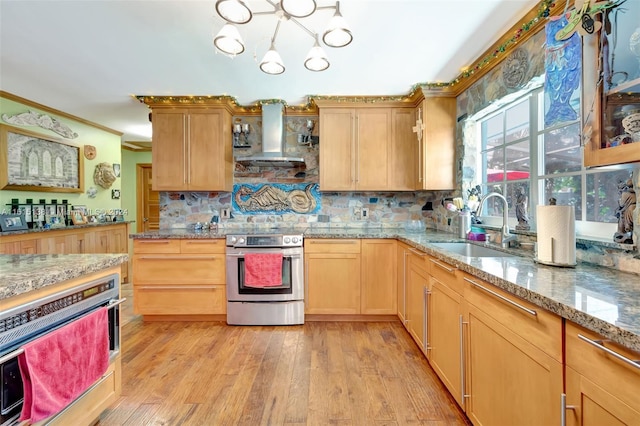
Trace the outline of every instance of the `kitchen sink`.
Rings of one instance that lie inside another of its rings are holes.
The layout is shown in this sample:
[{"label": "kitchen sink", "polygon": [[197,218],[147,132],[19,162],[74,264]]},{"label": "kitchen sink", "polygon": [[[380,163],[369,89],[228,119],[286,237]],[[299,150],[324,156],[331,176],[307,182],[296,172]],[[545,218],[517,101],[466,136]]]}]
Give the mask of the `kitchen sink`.
[{"label": "kitchen sink", "polygon": [[460,243],[453,242],[451,243],[431,243],[432,246],[460,255],[468,257],[513,257],[513,255],[487,247],[469,243],[459,242]]}]

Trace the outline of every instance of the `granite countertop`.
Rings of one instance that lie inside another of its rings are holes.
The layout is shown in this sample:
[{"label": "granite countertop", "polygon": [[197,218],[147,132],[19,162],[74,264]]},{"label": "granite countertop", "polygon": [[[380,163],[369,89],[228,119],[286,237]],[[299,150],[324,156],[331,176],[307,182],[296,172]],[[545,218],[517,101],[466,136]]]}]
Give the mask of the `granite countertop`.
[{"label": "granite countertop", "polygon": [[122,264],[128,261],[128,254],[83,254],[17,255],[0,254],[0,302],[7,298],[55,284]]},{"label": "granite countertop", "polygon": [[0,236],[9,236],[25,234],[38,233],[54,231],[68,230],[106,226],[133,223],[136,221],[119,221],[117,222],[99,222],[89,223],[78,225],[71,225],[59,227],[51,228],[39,228],[11,231],[0,232]]},{"label": "granite countertop", "polygon": [[301,233],[307,238],[395,238],[517,296],[595,332],[632,350],[640,351],[640,276],[581,262],[574,268],[565,268],[544,265],[534,262],[532,250],[508,250],[514,257],[466,257],[447,251],[432,244],[438,242],[463,242],[453,234],[431,230],[415,233],[406,232],[403,228],[371,228],[311,227],[307,226],[270,229],[252,228],[220,228],[214,231],[163,230],[131,235],[133,239],[190,238],[224,238],[227,234],[287,232]]}]

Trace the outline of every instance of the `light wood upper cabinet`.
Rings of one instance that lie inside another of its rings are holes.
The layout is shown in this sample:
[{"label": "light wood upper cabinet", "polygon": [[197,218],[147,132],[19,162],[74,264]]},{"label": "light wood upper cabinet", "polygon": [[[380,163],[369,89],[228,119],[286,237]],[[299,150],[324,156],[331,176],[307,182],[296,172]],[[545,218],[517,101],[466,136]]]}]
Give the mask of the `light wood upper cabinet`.
[{"label": "light wood upper cabinet", "polygon": [[231,136],[231,114],[227,109],[211,107],[207,108],[173,108],[155,107],[152,114],[153,138],[152,160],[154,165],[152,181],[154,190],[232,191],[233,183],[233,166]]},{"label": "light wood upper cabinet", "polygon": [[452,97],[426,97],[418,106],[418,110],[421,115],[424,127],[423,135],[418,152],[418,166],[417,181],[414,189],[423,190],[443,190],[456,189],[455,160],[456,99]]},{"label": "light wood upper cabinet", "polygon": [[320,145],[320,190],[328,191],[375,190],[390,189],[392,176],[390,164],[391,156],[391,145],[392,117],[391,108],[320,108],[320,133],[322,141]]},{"label": "light wood upper cabinet", "polygon": [[392,172],[390,190],[401,191],[411,191],[416,189],[418,166],[417,160],[418,156],[418,145],[416,133],[412,131],[416,120],[416,112],[414,108],[392,108],[392,145],[390,163],[390,168]]}]

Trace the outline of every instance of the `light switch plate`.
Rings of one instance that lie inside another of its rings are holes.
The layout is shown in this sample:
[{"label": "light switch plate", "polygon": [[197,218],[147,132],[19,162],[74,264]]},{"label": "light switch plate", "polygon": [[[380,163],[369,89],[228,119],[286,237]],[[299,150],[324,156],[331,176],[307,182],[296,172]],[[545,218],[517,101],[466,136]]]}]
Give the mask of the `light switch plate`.
[{"label": "light switch plate", "polygon": [[229,219],[230,217],[230,209],[222,209],[221,211],[221,215],[223,219]]}]

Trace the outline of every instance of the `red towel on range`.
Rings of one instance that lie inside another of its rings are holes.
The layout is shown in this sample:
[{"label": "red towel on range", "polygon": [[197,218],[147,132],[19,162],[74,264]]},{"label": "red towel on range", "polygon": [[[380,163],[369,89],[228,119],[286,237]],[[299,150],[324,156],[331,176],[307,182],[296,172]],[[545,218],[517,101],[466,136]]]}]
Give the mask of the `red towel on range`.
[{"label": "red towel on range", "polygon": [[245,286],[250,287],[269,287],[282,285],[282,267],[283,255],[280,253],[247,253],[244,258],[245,270]]},{"label": "red towel on range", "polygon": [[105,373],[109,364],[109,342],[107,308],[101,308],[96,311],[24,345],[24,353],[18,356],[18,360],[24,385],[24,401],[20,421],[29,420],[34,423],[47,418],[61,411],[81,394]]}]

